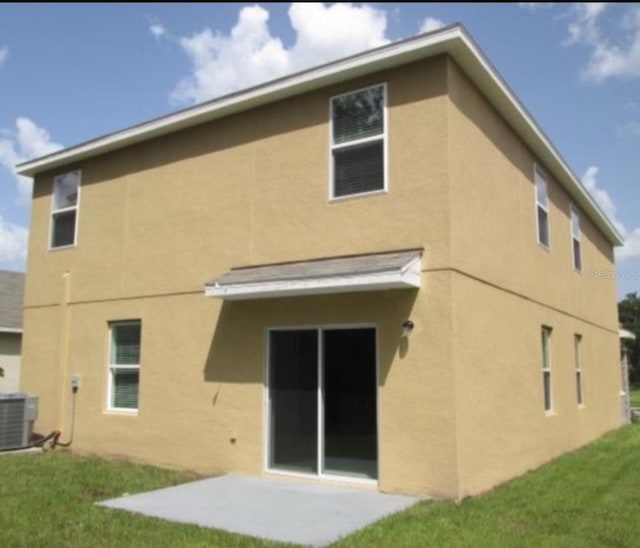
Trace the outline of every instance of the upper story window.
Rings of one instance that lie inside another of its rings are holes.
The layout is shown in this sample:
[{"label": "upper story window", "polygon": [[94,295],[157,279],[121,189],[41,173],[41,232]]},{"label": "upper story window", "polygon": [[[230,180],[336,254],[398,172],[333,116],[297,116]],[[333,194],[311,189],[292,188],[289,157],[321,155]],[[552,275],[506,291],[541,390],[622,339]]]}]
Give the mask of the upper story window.
[{"label": "upper story window", "polygon": [[546,176],[538,166],[535,166],[534,173],[536,192],[537,231],[537,236],[538,242],[546,247],[550,247],[549,205],[548,204],[548,188]]},{"label": "upper story window", "polygon": [[574,268],[578,271],[581,271],[582,267],[581,247],[580,230],[580,221],[579,214],[576,208],[572,205],[570,209],[571,213],[571,231],[572,241],[573,263]]},{"label": "upper story window", "polygon": [[75,171],[56,176],[53,180],[52,213],[50,235],[50,249],[73,246],[76,242],[78,209],[81,175],[81,171]]},{"label": "upper story window", "polygon": [[386,86],[382,84],[334,97],[331,101],[331,153],[332,157],[331,190],[331,198],[359,195],[386,190],[385,142],[386,132]]}]

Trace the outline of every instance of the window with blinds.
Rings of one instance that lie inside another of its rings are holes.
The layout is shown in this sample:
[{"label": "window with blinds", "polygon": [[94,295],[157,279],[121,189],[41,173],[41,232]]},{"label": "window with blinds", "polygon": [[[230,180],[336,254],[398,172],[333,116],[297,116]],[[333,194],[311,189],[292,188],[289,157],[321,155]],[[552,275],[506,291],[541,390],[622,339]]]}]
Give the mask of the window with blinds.
[{"label": "window with blinds", "polygon": [[332,172],[331,197],[336,198],[386,190],[385,147],[386,124],[385,119],[386,97],[384,84],[331,98],[331,138]]},{"label": "window with blinds", "polygon": [[110,361],[109,368],[110,372],[109,379],[109,408],[113,410],[121,410],[134,411],[138,409],[139,382],[141,321],[128,321],[110,324]]}]

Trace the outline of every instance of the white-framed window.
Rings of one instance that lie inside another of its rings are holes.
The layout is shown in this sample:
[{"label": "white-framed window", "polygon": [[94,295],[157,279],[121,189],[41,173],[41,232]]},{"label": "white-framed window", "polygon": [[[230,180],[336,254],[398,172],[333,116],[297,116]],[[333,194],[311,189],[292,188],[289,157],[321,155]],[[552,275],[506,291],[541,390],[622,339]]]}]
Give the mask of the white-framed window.
[{"label": "white-framed window", "polygon": [[581,359],[581,352],[582,336],[576,333],[574,336],[575,370],[576,376],[576,389],[577,405],[583,405],[584,394],[583,391],[582,366]]},{"label": "white-framed window", "polygon": [[53,186],[50,235],[49,248],[53,249],[72,246],[76,244],[78,218],[79,198],[81,178],[81,171],[77,170],[53,177]]},{"label": "white-framed window", "polygon": [[580,219],[578,211],[572,204],[570,208],[571,224],[572,250],[573,258],[573,265],[575,270],[580,271],[582,270],[581,239],[580,234]]},{"label": "white-framed window", "polygon": [[386,134],[386,84],[380,84],[374,86],[336,96],[331,99],[330,129],[331,133],[331,166],[330,199],[385,191],[387,187]]},{"label": "white-framed window", "polygon": [[537,236],[538,243],[548,248],[550,247],[550,233],[549,212],[548,185],[546,176],[539,166],[535,165],[534,171],[536,202]]},{"label": "white-framed window", "polygon": [[552,328],[547,326],[542,326],[541,331],[542,359],[543,384],[544,402],[544,406],[545,412],[550,413],[553,411],[552,385],[551,368],[551,350],[550,345]]},{"label": "white-framed window", "polygon": [[138,411],[140,356],[141,324],[139,320],[131,321],[113,322],[109,324],[110,332],[108,401],[108,410],[125,411]]}]

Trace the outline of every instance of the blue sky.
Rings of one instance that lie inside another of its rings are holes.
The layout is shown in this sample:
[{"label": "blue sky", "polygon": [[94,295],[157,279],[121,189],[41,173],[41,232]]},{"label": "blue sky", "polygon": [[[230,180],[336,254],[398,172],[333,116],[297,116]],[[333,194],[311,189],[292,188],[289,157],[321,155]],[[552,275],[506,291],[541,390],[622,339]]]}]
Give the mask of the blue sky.
[{"label": "blue sky", "polygon": [[221,94],[313,65],[455,22],[464,24],[625,237],[628,244],[617,252],[618,294],[640,290],[640,5],[583,3],[459,4],[388,4],[183,4],[0,4],[0,268],[24,270],[28,234],[30,181],[14,175],[13,164],[123,128]]}]

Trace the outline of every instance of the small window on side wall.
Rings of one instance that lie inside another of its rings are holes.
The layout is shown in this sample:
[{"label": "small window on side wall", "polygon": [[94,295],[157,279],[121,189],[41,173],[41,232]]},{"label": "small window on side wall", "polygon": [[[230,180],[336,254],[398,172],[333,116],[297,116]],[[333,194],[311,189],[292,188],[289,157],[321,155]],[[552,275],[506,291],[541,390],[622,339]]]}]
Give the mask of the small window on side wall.
[{"label": "small window on side wall", "polygon": [[331,199],[382,191],[386,189],[385,144],[386,125],[385,120],[386,98],[386,86],[382,84],[331,98]]},{"label": "small window on side wall", "polygon": [[580,271],[582,270],[581,241],[580,232],[580,221],[579,214],[576,208],[572,204],[571,209],[571,229],[572,243],[573,265],[575,270]]},{"label": "small window on side wall", "polygon": [[76,242],[78,209],[79,205],[79,196],[81,177],[81,171],[74,171],[54,177],[53,182],[52,209],[51,217],[50,240],[49,244],[51,249],[73,246]]},{"label": "small window on side wall", "polygon": [[582,340],[582,336],[578,334],[574,334],[574,353],[575,363],[576,385],[576,389],[577,405],[583,405],[584,399],[583,383],[582,374],[582,359],[581,352]]},{"label": "small window on side wall", "polygon": [[553,410],[552,372],[551,371],[551,340],[552,328],[547,326],[542,326],[541,331],[542,368],[543,384],[544,409],[546,413],[550,414]]},{"label": "small window on side wall", "polygon": [[141,326],[141,321],[137,321],[115,322],[110,324],[109,390],[108,397],[108,410],[123,411],[138,411],[139,385]]},{"label": "small window on side wall", "polygon": [[537,166],[534,167],[534,173],[536,196],[537,233],[537,239],[538,243],[548,248],[550,247],[549,203],[548,196],[548,188],[546,176],[542,170]]}]

